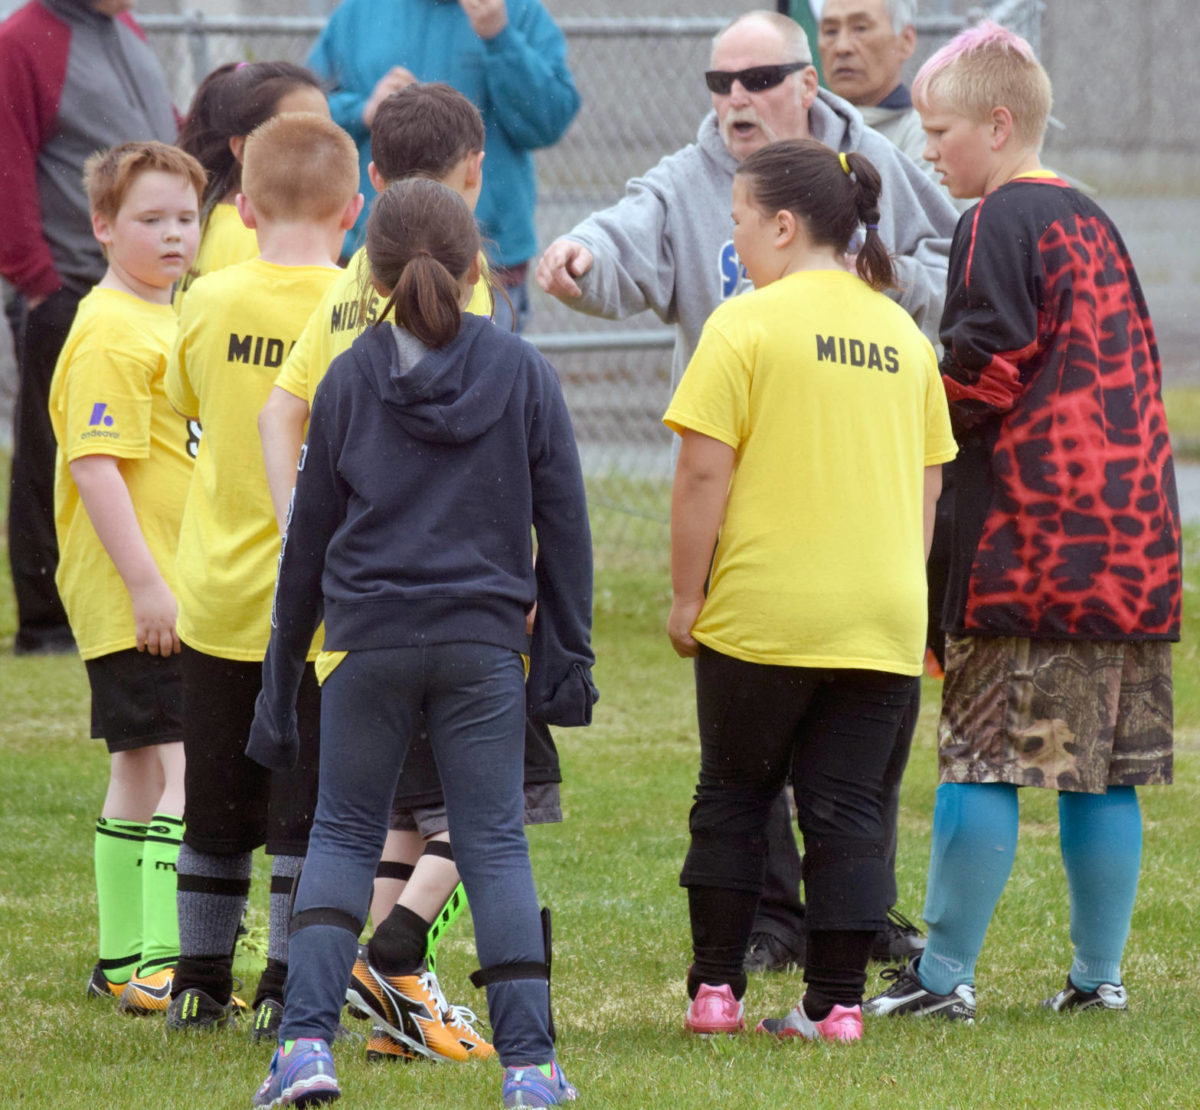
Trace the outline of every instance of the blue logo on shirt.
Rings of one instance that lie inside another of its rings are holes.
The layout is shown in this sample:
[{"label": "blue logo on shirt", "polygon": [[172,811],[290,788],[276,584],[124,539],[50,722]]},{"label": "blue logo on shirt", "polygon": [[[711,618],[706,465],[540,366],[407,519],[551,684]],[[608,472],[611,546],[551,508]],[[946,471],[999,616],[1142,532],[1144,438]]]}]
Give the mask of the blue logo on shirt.
[{"label": "blue logo on shirt", "polygon": [[726,299],[736,294],[743,282],[749,280],[745,268],[741,265],[731,240],[723,245],[721,250],[719,264],[722,280],[722,299]]},{"label": "blue logo on shirt", "polygon": [[103,402],[97,402],[94,406],[89,421],[89,426],[97,426],[112,427],[115,422],[114,417],[107,413],[107,404]]}]

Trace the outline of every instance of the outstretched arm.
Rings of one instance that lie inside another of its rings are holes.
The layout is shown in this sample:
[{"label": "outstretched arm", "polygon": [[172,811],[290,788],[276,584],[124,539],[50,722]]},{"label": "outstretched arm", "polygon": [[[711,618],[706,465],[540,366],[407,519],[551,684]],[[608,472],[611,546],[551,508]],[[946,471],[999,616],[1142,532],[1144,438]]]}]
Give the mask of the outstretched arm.
[{"label": "outstretched arm", "polygon": [[630,180],[622,201],[587,218],[564,237],[551,244],[539,264],[537,275],[541,287],[581,312],[612,319],[621,319],[650,308],[665,322],[675,322],[676,261],[669,220],[669,179],[653,170],[647,177]]}]

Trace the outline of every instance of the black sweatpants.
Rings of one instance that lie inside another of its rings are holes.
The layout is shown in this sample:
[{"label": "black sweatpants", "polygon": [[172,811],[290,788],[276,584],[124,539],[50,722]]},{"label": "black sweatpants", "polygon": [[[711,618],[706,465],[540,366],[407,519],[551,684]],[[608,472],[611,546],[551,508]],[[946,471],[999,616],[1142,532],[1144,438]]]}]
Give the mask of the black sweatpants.
[{"label": "black sweatpants", "polygon": [[15,410],[8,521],[9,554],[17,613],[17,647],[34,651],[52,635],[69,636],[68,620],[55,584],[58,550],[54,519],[54,488],[57,445],[49,415],[49,393],[56,362],[72,324],[81,296],[64,286],[32,310],[24,311],[23,302],[16,302],[9,319],[13,321],[18,375],[18,390]]},{"label": "black sweatpants", "polygon": [[[809,931],[842,933],[876,931],[885,925],[891,885],[883,807],[884,784],[912,691],[908,676],[864,670],[783,667],[744,662],[702,647],[695,667],[701,756],[699,780],[690,818],[691,841],[680,879],[682,886],[730,892],[719,920],[692,920],[696,969],[707,982],[737,982],[763,882],[766,858],[766,823],[771,807],[791,773],[805,855],[803,866]],[[712,899],[690,898],[695,918]],[[861,969],[849,969],[865,978],[867,952],[863,949]]]}]

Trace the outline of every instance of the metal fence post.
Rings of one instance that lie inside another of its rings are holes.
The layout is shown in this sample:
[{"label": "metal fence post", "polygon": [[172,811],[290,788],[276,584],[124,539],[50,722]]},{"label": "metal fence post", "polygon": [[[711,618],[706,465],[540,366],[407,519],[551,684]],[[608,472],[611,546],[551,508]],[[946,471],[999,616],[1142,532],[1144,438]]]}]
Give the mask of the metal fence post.
[{"label": "metal fence post", "polygon": [[191,24],[187,32],[188,49],[191,59],[194,80],[198,84],[210,71],[209,38],[204,25],[204,13],[196,8],[185,13]]}]

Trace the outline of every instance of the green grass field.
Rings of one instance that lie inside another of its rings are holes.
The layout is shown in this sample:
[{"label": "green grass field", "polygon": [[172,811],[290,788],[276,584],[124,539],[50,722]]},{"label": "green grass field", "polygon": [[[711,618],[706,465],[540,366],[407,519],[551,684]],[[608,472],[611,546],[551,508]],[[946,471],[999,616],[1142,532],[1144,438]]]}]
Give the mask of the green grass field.
[{"label": "green grass field", "polygon": [[[1021,849],[977,971],[981,1019],[974,1028],[890,1020],[870,1022],[863,1043],[846,1047],[775,1042],[752,1035],[704,1042],[681,1032],[689,943],[685,897],[677,884],[697,759],[690,668],[672,655],[663,630],[669,591],[663,569],[606,571],[597,578],[596,639],[601,700],[591,729],[561,732],[566,821],[530,832],[540,893],[555,912],[555,1005],[561,1058],[586,1107],[876,1107],[1187,1107],[1200,1102],[1200,1053],[1196,1053],[1196,880],[1200,834],[1200,676],[1196,598],[1200,536],[1189,534],[1188,624],[1176,655],[1177,785],[1144,791],[1145,867],[1124,969],[1133,1005],[1127,1014],[1057,1016],[1037,1004],[1061,986],[1069,961],[1066,891],[1058,856],[1055,798],[1049,791],[1024,792]],[[87,737],[87,683],[77,658],[12,658],[12,607],[6,572],[0,585],[0,904],[0,979],[8,991],[1,1004],[0,1104],[25,1108],[244,1108],[265,1073],[270,1048],[252,1044],[244,1030],[168,1041],[161,1023],[122,1017],[105,1004],[84,1002],[83,989],[95,955],[91,831],[106,779],[107,755]],[[347,1107],[498,1106],[498,1065],[367,1065],[353,1045],[335,1049]],[[939,689],[929,682],[901,810],[900,909],[919,917],[935,783],[934,725]],[[465,978],[476,965],[465,918],[440,949],[439,970],[450,1001],[484,1006]],[[797,973],[753,979],[746,1000],[749,1020],[786,1011],[803,990]],[[258,935],[265,920],[265,882],[258,881],[250,921]],[[253,990],[253,958],[247,958],[247,994]]]}]

